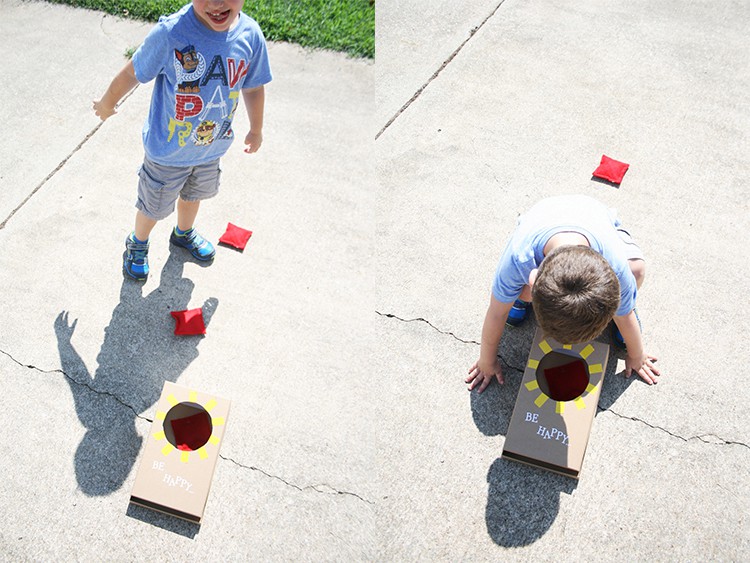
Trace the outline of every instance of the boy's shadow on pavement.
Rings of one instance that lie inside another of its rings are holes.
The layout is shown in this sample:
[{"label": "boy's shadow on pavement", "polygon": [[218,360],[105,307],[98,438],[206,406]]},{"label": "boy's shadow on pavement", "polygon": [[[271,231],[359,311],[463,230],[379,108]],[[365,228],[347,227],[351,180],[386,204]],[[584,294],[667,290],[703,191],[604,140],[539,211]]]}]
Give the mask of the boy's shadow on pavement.
[{"label": "boy's shadow on pavement", "polygon": [[[577,480],[498,457],[488,471],[488,499],[486,511],[486,522],[489,535],[495,543],[507,547],[518,547],[528,545],[542,537],[553,524],[559,509],[560,493],[571,494],[578,484]],[[487,436],[504,435],[507,431],[537,325],[532,313],[531,318],[520,326],[505,331],[499,349],[505,382],[502,386],[493,381],[481,395],[474,390],[470,395],[473,419],[478,429]],[[611,343],[609,329],[596,340],[610,344],[610,353],[599,403],[599,410],[608,409],[636,378],[626,379],[616,372],[618,358],[624,358],[624,352]]]},{"label": "boy's shadow on pavement", "polygon": [[[62,368],[70,386],[77,414],[86,432],[75,454],[75,470],[78,486],[83,493],[90,496],[107,495],[119,489],[130,473],[141,447],[142,439],[136,431],[135,421],[159,399],[165,381],[175,382],[192,361],[198,356],[198,346],[202,336],[173,336],[174,322],[169,312],[187,309],[194,287],[193,281],[182,277],[185,261],[189,260],[181,250],[172,250],[161,274],[160,285],[147,296],[143,296],[143,284],[129,279],[123,279],[119,303],[113,311],[97,360],[98,366],[93,376],[70,342],[78,319],[69,322],[68,313],[64,311],[57,317],[54,324]],[[217,298],[210,298],[204,303],[203,310],[206,325],[218,305]]]}]

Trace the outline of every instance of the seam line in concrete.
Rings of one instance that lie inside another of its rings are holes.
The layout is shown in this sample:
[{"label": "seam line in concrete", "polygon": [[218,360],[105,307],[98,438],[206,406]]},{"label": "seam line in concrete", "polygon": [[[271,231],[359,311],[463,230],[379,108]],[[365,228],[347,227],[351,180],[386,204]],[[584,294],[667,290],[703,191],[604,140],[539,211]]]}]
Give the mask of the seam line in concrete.
[{"label": "seam line in concrete", "polygon": [[[686,442],[694,440],[698,440],[706,444],[719,445],[738,445],[750,449],[750,445],[737,441],[726,440],[714,434],[708,433],[689,437],[685,437],[670,431],[665,428],[649,423],[644,420],[637,417],[623,415],[611,409],[605,409],[597,406],[598,412],[609,412],[622,419],[635,421],[645,425],[653,429],[661,431],[673,437]],[[714,440],[705,439],[711,436]]]},{"label": "seam line in concrete", "polygon": [[[104,122],[102,121],[94,127],[74,149],[58,164],[56,168],[49,173],[31,192],[0,224],[0,230],[3,230],[12,217],[24,206],[28,203],[35,194],[55,175],[65,166],[72,156],[80,150],[83,146],[102,126]],[[139,86],[137,86],[125,96],[115,108],[119,108]]]},{"label": "seam line in concrete", "polygon": [[[457,336],[452,332],[439,329],[429,321],[421,317],[409,319],[405,319],[389,313],[382,313],[376,310],[375,312],[382,317],[391,318],[405,323],[416,322],[421,322],[426,324],[434,330],[443,335],[450,336],[462,343],[471,344],[482,346],[480,342],[473,340],[466,340]],[[498,354],[497,356],[505,366],[503,367],[522,373],[525,371],[525,367],[520,367],[510,364],[502,355]]]},{"label": "seam line in concrete", "polygon": [[[605,409],[601,407],[597,407],[599,412],[609,412],[623,419],[639,422],[649,427],[666,433],[673,437],[680,439],[684,441],[698,440],[704,443],[718,445],[739,445],[750,449],[750,445],[737,441],[726,440],[718,436],[709,433],[686,438],[670,431],[665,428],[651,424],[640,418],[623,415],[611,409]],[[463,343],[480,345],[479,342],[472,340],[463,340],[451,332],[440,330],[424,318],[403,319],[395,315],[376,311],[377,315],[398,320],[405,323],[416,322],[421,322],[426,324],[441,334],[450,336]],[[498,357],[507,368],[523,373],[525,368],[514,366],[508,363],[499,353]],[[705,439],[709,437],[715,440]]]},{"label": "seam line in concrete", "polygon": [[421,317],[409,319],[402,318],[390,313],[383,313],[376,310],[375,312],[380,316],[388,318],[392,318],[406,323],[417,322],[421,322],[426,324],[441,334],[450,336],[463,343],[480,345],[480,342],[472,340],[465,340],[457,336],[452,332],[448,331],[444,331],[436,327],[429,321]]},{"label": "seam line in concrete", "polygon": [[506,0],[501,0],[488,16],[477,26],[471,29],[468,37],[453,52],[441,65],[433,74],[412,96],[388,121],[376,135],[374,140],[377,140],[393,122],[401,116],[409,107],[452,61],[477,32],[492,18]]},{"label": "seam line in concrete", "polygon": [[[340,491],[329,485],[325,484],[309,485],[301,487],[278,476],[271,474],[264,470],[254,466],[248,466],[238,462],[232,458],[224,456],[220,454],[219,457],[224,460],[229,461],[241,468],[259,472],[267,477],[277,480],[289,487],[302,492],[308,490],[312,490],[318,493],[333,495],[345,495],[352,496],[367,504],[374,505],[375,503],[362,497],[358,494],[346,491]],[[324,486],[326,490],[321,490]]]},{"label": "seam line in concrete", "polygon": [[112,397],[114,399],[123,406],[132,411],[137,418],[153,423],[153,420],[143,416],[137,412],[135,408],[128,404],[115,394],[97,389],[87,383],[81,382],[69,375],[63,370],[59,369],[49,370],[45,370],[33,365],[20,362],[7,352],[0,350],[0,352],[18,365],[30,369],[46,374],[57,373],[61,374],[71,382],[77,385],[88,389],[95,394]]}]

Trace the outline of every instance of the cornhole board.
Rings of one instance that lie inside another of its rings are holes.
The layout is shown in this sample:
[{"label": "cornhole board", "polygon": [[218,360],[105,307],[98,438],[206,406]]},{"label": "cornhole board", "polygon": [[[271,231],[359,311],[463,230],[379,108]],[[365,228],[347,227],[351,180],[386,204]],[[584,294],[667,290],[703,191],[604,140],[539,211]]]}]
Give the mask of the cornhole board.
[{"label": "cornhole board", "polygon": [[564,345],[551,338],[545,338],[540,329],[537,329],[506,436],[502,457],[536,466],[575,478],[579,477],[593,421],[597,407],[609,353],[609,345],[593,341],[575,345]]},{"label": "cornhole board", "polygon": [[201,523],[230,408],[230,401],[169,382],[165,382],[134,484],[129,502],[194,522]]}]

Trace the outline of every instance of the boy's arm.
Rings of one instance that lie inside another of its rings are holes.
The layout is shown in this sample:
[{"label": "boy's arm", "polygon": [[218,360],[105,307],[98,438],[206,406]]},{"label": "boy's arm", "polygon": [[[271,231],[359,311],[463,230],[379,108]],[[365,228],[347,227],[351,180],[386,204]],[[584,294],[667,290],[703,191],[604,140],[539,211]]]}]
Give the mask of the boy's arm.
[{"label": "boy's arm", "polygon": [[93,102],[93,108],[96,114],[103,121],[116,113],[115,107],[122,98],[140,82],[136,77],[132,61],[128,61],[121,71],[116,75],[104,95],[100,100]]},{"label": "boy's arm", "polygon": [[264,86],[262,85],[255,88],[245,89],[242,90],[243,98],[250,124],[250,130],[245,139],[245,152],[249,154],[257,152],[262,143],[262,133],[264,114],[264,105],[265,99]]},{"label": "boy's arm", "polygon": [[658,358],[645,353],[642,340],[640,328],[634,310],[628,314],[621,316],[615,316],[613,320],[622,334],[627,350],[625,373],[626,378],[631,376],[632,372],[636,372],[640,377],[650,385],[658,382],[656,377],[660,375],[659,371],[653,364]]},{"label": "boy's arm", "polygon": [[497,357],[497,351],[504,329],[507,318],[513,303],[501,303],[492,295],[483,325],[479,360],[470,368],[469,375],[465,381],[471,390],[478,385],[480,394],[488,386],[494,376],[502,384],[504,380],[500,364]]}]

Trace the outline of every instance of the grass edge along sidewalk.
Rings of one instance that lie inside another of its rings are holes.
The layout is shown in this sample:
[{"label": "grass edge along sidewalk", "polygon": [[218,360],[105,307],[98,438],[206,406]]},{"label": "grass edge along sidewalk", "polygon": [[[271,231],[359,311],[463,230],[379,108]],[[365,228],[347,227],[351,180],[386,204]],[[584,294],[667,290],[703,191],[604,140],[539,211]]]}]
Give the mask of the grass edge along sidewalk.
[{"label": "grass edge along sidewalk", "polygon": [[[258,22],[267,40],[295,43],[305,47],[327,49],[346,53],[353,57],[374,58],[375,46],[375,6],[372,0],[245,0],[243,10]],[[61,4],[90,9],[132,19],[156,22],[161,15],[170,14],[180,9],[189,0],[46,0],[52,3]]]}]

